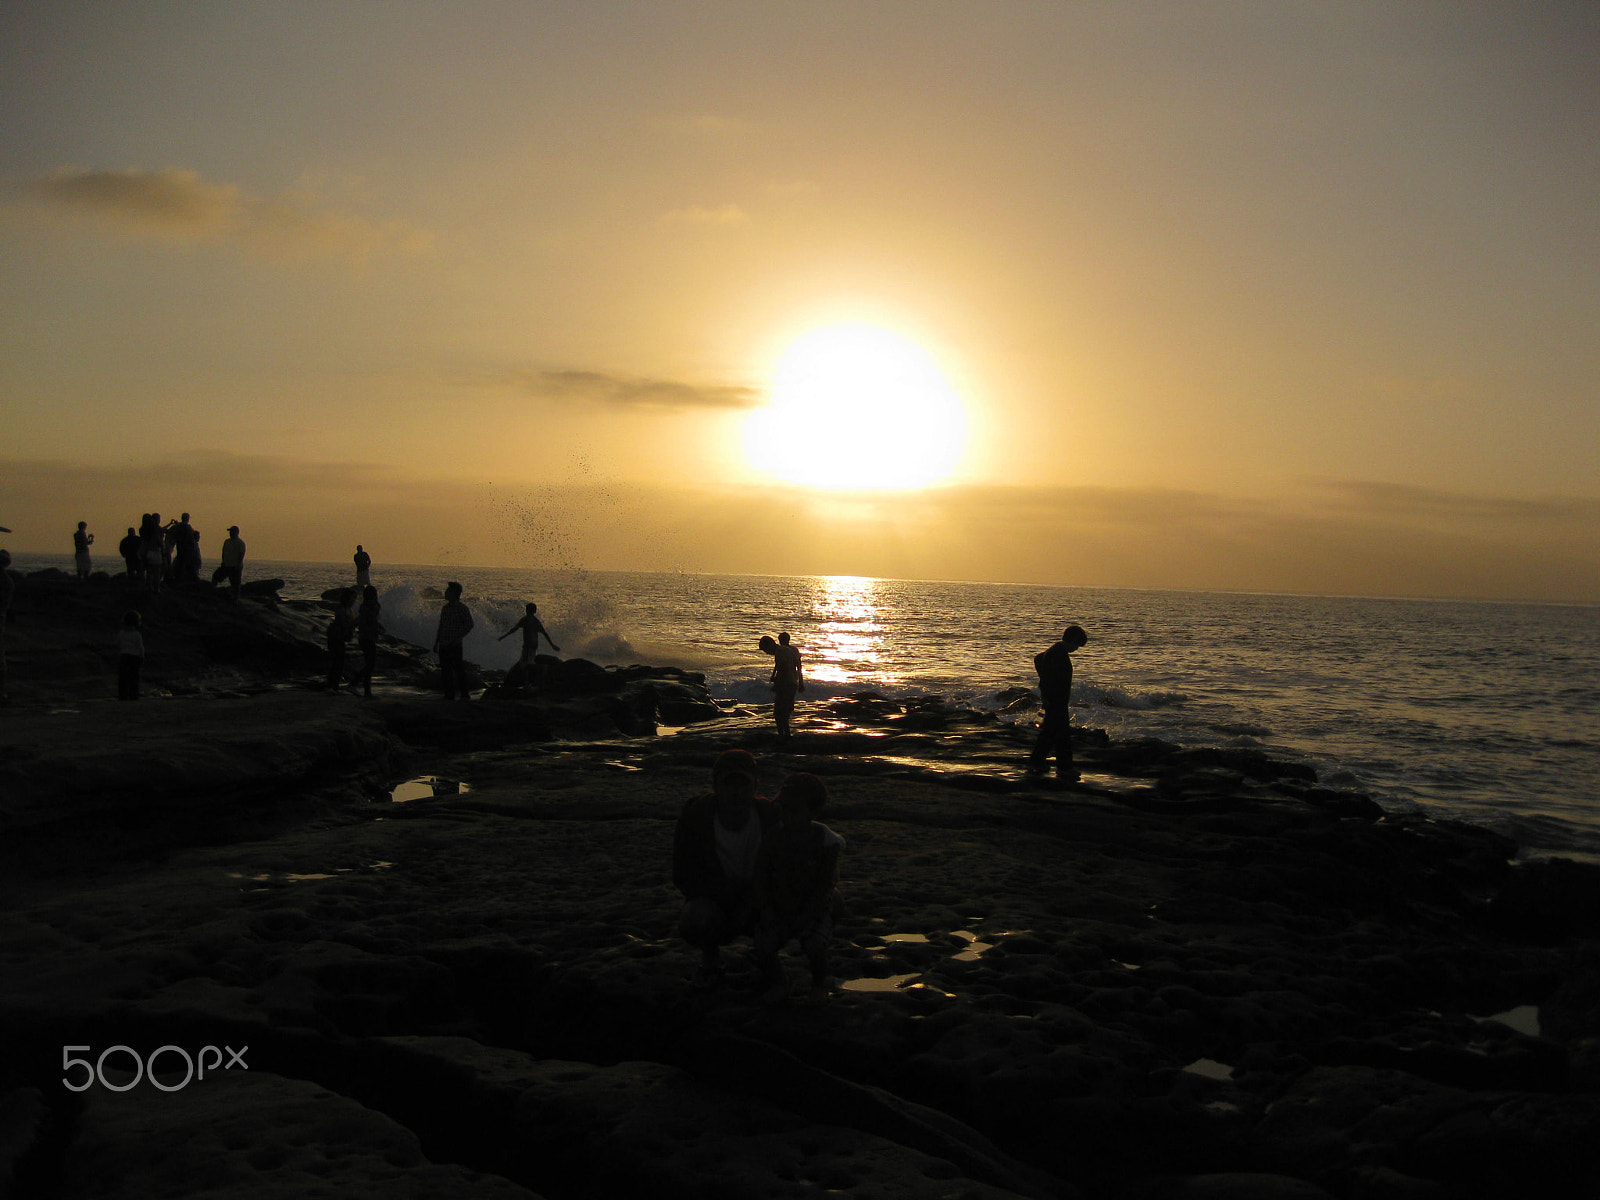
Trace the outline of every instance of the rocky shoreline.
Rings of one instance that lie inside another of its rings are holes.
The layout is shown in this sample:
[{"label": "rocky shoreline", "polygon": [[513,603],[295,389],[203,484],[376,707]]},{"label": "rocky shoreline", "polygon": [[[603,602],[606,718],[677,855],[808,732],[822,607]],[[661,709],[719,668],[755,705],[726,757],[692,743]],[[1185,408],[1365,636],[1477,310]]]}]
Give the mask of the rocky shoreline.
[{"label": "rocky shoreline", "polygon": [[[1028,734],[991,715],[865,695],[801,707],[795,739],[777,743],[766,712],[717,702],[692,672],[562,662],[535,698],[509,690],[489,671],[473,704],[448,704],[428,692],[433,669],[416,647],[386,643],[374,700],[320,690],[326,604],[174,588],[145,605],[149,700],[114,702],[114,625],[130,597],[115,578],[77,582],[45,572],[19,581],[7,636],[11,704],[1,710],[0,1195],[728,1197],[1344,1197],[1594,1196],[1600,1184],[1600,871],[1573,863],[1513,863],[1514,845],[1472,826],[1385,815],[1363,796],[1322,788],[1307,769],[1248,753],[1119,742],[1079,729],[1080,787],[1023,776]],[[667,870],[672,821],[723,748],[753,751],[768,791],[791,769],[823,775],[832,793],[827,821],[847,838],[834,965],[838,991],[823,1008],[760,1006],[755,971],[737,960],[726,989],[694,991]],[[243,1065],[184,1080],[184,1062],[209,1047],[248,1048]],[[414,778],[450,781],[414,800],[391,800],[393,785]]]}]

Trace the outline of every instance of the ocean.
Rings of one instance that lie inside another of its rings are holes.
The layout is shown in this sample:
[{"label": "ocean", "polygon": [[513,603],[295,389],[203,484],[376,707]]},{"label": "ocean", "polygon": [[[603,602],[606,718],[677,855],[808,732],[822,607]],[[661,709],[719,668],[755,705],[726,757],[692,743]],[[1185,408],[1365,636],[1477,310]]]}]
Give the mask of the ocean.
[{"label": "ocean", "polygon": [[[477,623],[466,656],[481,666],[507,668],[517,657],[519,637],[497,640],[532,600],[562,653],[608,664],[646,663],[702,671],[714,696],[756,702],[770,699],[770,659],[755,649],[759,636],[788,630],[805,657],[806,701],[868,690],[889,696],[940,695],[949,705],[996,710],[999,691],[1036,684],[1031,660],[1070,624],[1082,625],[1091,640],[1075,657],[1074,723],[1104,729],[1115,739],[1149,736],[1188,746],[1246,747],[1313,766],[1326,785],[1364,791],[1387,809],[1469,821],[1515,838],[1528,858],[1557,855],[1600,863],[1600,607],[1390,598],[1329,597],[825,577],[779,577],[390,565],[373,568],[389,633],[427,646],[432,640],[440,589],[452,578],[461,582]],[[310,597],[355,580],[351,564],[248,561],[246,578],[283,577],[286,597]],[[19,569],[71,565],[62,557],[17,556]]]}]

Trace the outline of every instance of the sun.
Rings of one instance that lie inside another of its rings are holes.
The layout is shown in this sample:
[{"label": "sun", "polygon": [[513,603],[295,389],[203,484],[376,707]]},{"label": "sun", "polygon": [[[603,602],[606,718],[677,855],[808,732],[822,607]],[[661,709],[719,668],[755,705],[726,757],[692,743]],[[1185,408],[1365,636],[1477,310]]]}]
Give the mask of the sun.
[{"label": "sun", "polygon": [[965,407],[928,352],[907,338],[878,326],[852,323],[828,326],[804,334],[789,345],[776,366],[767,405],[751,414],[744,428],[744,446],[750,464],[761,472],[789,482],[829,489],[914,488],[939,482],[955,472],[966,446],[968,425]]}]

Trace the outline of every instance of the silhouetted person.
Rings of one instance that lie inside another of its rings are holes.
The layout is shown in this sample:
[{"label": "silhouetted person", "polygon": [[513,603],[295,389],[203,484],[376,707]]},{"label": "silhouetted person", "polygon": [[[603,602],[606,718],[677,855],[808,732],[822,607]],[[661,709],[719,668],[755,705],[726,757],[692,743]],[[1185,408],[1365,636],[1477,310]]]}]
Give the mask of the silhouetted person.
[{"label": "silhouetted person", "polygon": [[199,532],[190,524],[190,514],[182,513],[180,521],[172,528],[172,541],[174,552],[173,579],[179,582],[193,582],[198,580],[199,570],[199,554],[198,550]]},{"label": "silhouetted person", "polygon": [[775,643],[770,637],[763,637],[757,645],[762,651],[773,656],[774,666],[769,680],[775,691],[774,716],[780,738],[790,736],[790,726],[797,693],[805,690],[800,652],[790,642],[790,635],[783,631]]},{"label": "silhouetted person", "polygon": [[358,678],[352,680],[352,689],[359,680],[365,698],[371,698],[378,638],[384,631],[381,621],[381,607],[377,589],[368,584],[363,590],[361,604],[356,616],[356,634],[358,647],[362,654],[362,664]]},{"label": "silhouetted person", "polygon": [[142,542],[134,527],[129,527],[126,535],[119,544],[119,553],[123,558],[129,582],[135,584],[142,582],[143,567]]},{"label": "silhouetted person", "polygon": [[445,604],[441,610],[433,650],[439,655],[445,700],[469,700],[470,696],[464,668],[464,639],[475,625],[468,606],[461,602],[462,586],[459,582],[448,582],[445,592]]},{"label": "silhouetted person", "polygon": [[776,799],[780,820],[765,836],[758,859],[754,887],[757,912],[755,946],[760,967],[768,985],[762,999],[774,1004],[788,995],[788,983],[777,954],[791,940],[797,940],[812,970],[808,1002],[820,1003],[827,998],[828,950],[832,940],[839,858],[844,846],[844,838],[814,819],[824,806],[828,795],[823,781],[810,774],[794,774],[785,781]]},{"label": "silhouetted person", "polygon": [[87,579],[92,569],[90,547],[94,541],[94,534],[87,532],[87,522],[80,521],[73,536],[74,544],[74,558],[77,575],[80,581]]},{"label": "silhouetted person", "polygon": [[1075,625],[1066,628],[1060,640],[1034,658],[1044,712],[1036,742],[1029,761],[1029,774],[1044,774],[1053,752],[1056,762],[1056,775],[1064,779],[1078,779],[1078,773],[1073,764],[1069,710],[1073,673],[1071,653],[1086,644],[1088,638],[1083,629]]},{"label": "silhouetted person", "polygon": [[166,581],[175,581],[174,562],[174,554],[177,538],[178,521],[174,520],[168,522],[162,529],[163,576]]},{"label": "silhouetted person", "polygon": [[538,642],[541,634],[554,652],[559,649],[537,616],[537,603],[529,602],[523,617],[496,640],[503,640],[520,629],[523,635],[521,653],[517,666],[521,668],[522,683],[529,688],[536,686],[538,679],[536,659]]},{"label": "silhouetted person", "polygon": [[685,900],[679,923],[679,934],[702,953],[696,980],[707,985],[721,976],[720,947],[755,930],[754,879],[764,837],[777,820],[777,806],[757,793],[757,770],[753,757],[741,748],[724,751],[715,762],[712,775],[713,789],[686,802],[674,829],[672,879]]},{"label": "silhouetted person", "polygon": [[144,579],[153,594],[161,593],[164,576],[163,537],[159,513],[147,513],[140,529],[144,568]]},{"label": "silhouetted person", "polygon": [[138,700],[140,696],[140,677],[145,655],[145,649],[142,634],[142,620],[139,612],[130,609],[124,615],[118,637],[119,656],[118,663],[118,699],[122,701]]},{"label": "silhouetted person", "polygon": [[339,687],[343,674],[344,661],[347,645],[356,625],[356,615],[354,610],[355,596],[353,589],[342,589],[326,634],[326,643],[329,656],[326,686],[328,691],[333,692]]},{"label": "silhouetted person", "polygon": [[239,538],[239,527],[232,525],[229,529],[229,536],[222,545],[220,566],[212,573],[212,583],[214,587],[224,580],[229,581],[231,598],[237,602],[242,584],[242,566],[246,556],[247,547],[244,541]]},{"label": "silhouetted person", "polygon": [[11,558],[9,551],[0,548],[0,703],[8,703],[6,654],[5,650],[6,632],[9,610],[14,596],[15,584],[10,574]]},{"label": "silhouetted person", "polygon": [[364,588],[371,585],[370,570],[372,562],[370,555],[364,551],[363,546],[358,544],[353,559],[356,572],[356,582],[358,587]]}]

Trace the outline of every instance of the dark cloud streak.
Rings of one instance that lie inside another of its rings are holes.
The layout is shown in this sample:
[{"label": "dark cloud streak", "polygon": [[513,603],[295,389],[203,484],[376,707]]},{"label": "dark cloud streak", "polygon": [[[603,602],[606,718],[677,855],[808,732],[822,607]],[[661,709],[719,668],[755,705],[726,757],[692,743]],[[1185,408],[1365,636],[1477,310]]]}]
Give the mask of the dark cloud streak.
[{"label": "dark cloud streak", "polygon": [[618,374],[587,370],[525,370],[511,373],[509,382],[519,391],[555,401],[605,404],[624,408],[643,407],[678,409],[716,409],[739,410],[757,407],[763,401],[758,389],[733,385],[699,385],[667,380],[630,377]]}]

